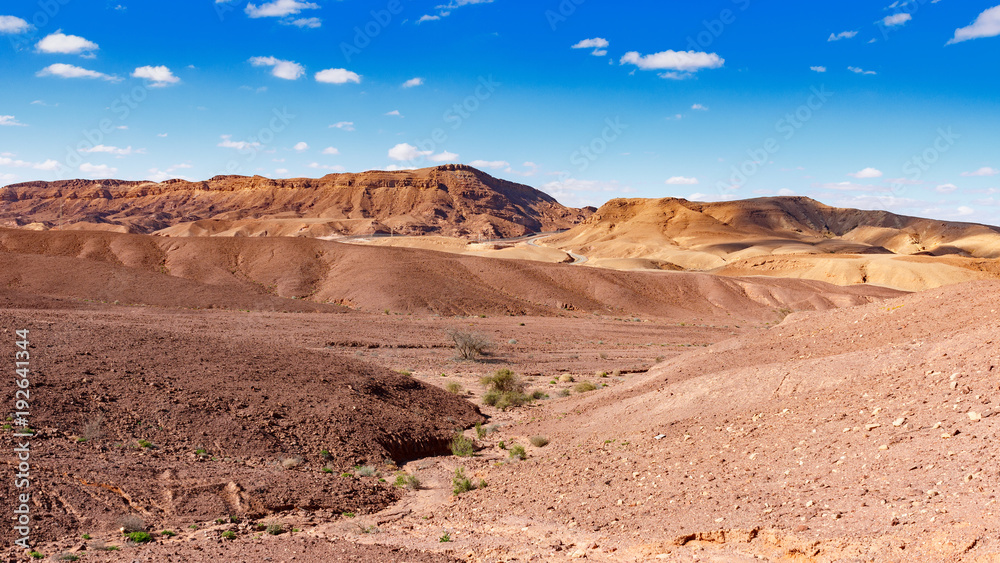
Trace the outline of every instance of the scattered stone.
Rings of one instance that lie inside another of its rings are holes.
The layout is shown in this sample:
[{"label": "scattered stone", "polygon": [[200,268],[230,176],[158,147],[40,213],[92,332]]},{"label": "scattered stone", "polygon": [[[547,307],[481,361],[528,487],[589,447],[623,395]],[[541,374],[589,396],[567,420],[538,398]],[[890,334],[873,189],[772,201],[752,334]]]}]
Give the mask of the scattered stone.
[{"label": "scattered stone", "polygon": [[982,418],[983,418],[981,414],[973,411],[970,411],[967,413],[970,420],[974,422],[978,422],[982,420]]},{"label": "scattered stone", "polygon": [[893,421],[893,426],[896,427],[902,426],[906,421],[906,417],[900,417]]}]

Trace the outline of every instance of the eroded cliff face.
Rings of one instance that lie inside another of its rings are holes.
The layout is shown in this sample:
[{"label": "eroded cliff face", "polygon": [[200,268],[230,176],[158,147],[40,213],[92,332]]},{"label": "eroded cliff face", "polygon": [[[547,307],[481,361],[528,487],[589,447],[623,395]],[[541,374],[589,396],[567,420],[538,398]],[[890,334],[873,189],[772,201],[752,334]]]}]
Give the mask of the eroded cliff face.
[{"label": "eroded cliff face", "polygon": [[418,234],[432,233],[451,236],[499,238],[569,228],[586,218],[592,210],[567,208],[548,195],[528,186],[501,180],[463,164],[401,172],[375,171],[353,174],[333,174],[317,179],[302,178],[277,180],[256,176],[217,176],[202,182],[174,180],[159,183],[112,180],[70,180],[51,182],[29,182],[0,188],[0,225],[46,229],[83,229],[183,236],[199,235],[248,236],[328,236],[377,233]]}]

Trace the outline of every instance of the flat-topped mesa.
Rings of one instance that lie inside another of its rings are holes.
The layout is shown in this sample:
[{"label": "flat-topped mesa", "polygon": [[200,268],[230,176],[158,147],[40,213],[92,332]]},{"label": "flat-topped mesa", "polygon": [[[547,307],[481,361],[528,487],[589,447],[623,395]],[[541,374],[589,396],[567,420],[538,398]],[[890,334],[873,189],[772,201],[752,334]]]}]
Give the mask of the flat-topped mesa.
[{"label": "flat-topped mesa", "polygon": [[330,236],[380,233],[413,234],[436,234],[473,238],[504,238],[542,231],[566,229],[586,218],[593,210],[566,208],[549,195],[528,186],[498,179],[472,167],[461,165],[445,165],[417,170],[330,174],[319,178],[272,179],[259,176],[219,175],[205,181],[170,180],[163,182],[108,180],[72,180],[16,184],[0,189],[0,225],[19,226],[34,224],[55,229],[111,230],[179,236],[203,235],[242,236]]}]

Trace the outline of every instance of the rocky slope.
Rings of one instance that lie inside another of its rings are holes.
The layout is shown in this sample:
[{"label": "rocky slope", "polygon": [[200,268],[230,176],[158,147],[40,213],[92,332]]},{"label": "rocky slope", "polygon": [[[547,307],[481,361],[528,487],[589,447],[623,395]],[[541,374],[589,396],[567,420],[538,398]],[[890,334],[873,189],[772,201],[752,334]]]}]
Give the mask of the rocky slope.
[{"label": "rocky slope", "polygon": [[548,195],[531,187],[498,179],[476,169],[461,165],[447,165],[419,170],[394,172],[373,171],[356,174],[331,174],[318,179],[273,180],[257,176],[217,176],[201,183],[173,180],[160,183],[111,180],[75,180],[22,183],[0,188],[0,225],[41,229],[98,230],[178,236],[220,235],[225,236],[329,236],[378,233],[415,234],[431,233],[472,238],[499,238],[567,228],[585,218],[593,210],[565,208]]}]

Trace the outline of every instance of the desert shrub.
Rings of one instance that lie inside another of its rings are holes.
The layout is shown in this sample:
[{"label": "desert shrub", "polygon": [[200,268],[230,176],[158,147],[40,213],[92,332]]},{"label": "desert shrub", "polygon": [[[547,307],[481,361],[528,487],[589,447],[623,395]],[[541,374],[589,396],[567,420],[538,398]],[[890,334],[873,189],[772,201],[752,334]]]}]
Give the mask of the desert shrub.
[{"label": "desert shrub", "polygon": [[117,520],[118,528],[122,530],[124,533],[128,533],[145,531],[146,527],[146,522],[141,518],[135,515],[129,514],[121,517]]},{"label": "desert shrub", "polygon": [[407,488],[412,490],[416,490],[420,488],[420,482],[417,476],[402,472],[397,474],[394,482],[394,486],[403,488]]},{"label": "desert shrub", "polygon": [[530,438],[530,442],[533,446],[541,448],[549,444],[549,440],[546,436],[537,435]]},{"label": "desert shrub", "polygon": [[452,541],[450,535],[450,533],[446,532],[439,538],[439,543],[447,543]]},{"label": "desert shrub", "polygon": [[461,394],[463,390],[461,385],[456,382],[448,382],[445,387],[446,391],[453,394]]},{"label": "desert shrub", "polygon": [[346,518],[352,518],[356,517],[356,514],[353,512],[345,512],[341,514]]},{"label": "desert shrub", "polygon": [[170,530],[164,530],[160,532],[161,536],[168,537],[172,537],[176,536],[176,533]]},{"label": "desert shrub", "polygon": [[324,460],[328,460],[332,459],[332,456],[329,450],[325,449],[321,449],[320,455]]},{"label": "desert shrub", "polygon": [[282,523],[278,522],[272,522],[266,525],[265,532],[270,535],[279,535],[284,533],[284,528]]},{"label": "desert shrub", "polygon": [[64,561],[78,561],[80,557],[72,553],[62,553],[55,557],[55,560]]},{"label": "desert shrub", "polygon": [[525,386],[524,382],[509,369],[499,369],[493,375],[481,378],[481,383],[488,389],[483,398],[484,404],[503,410],[513,407],[522,405],[532,401],[533,397],[525,394],[524,390]]},{"label": "desert shrub", "polygon": [[583,382],[574,386],[574,390],[578,393],[583,393],[595,390],[596,386],[589,382]]},{"label": "desert shrub", "polygon": [[126,533],[126,537],[131,541],[135,543],[144,543],[152,541],[152,536],[148,533],[144,531],[138,531],[134,532]]},{"label": "desert shrub", "polygon": [[487,430],[483,427],[481,423],[477,422],[474,427],[477,439],[483,439],[487,434]]},{"label": "desert shrub", "polygon": [[356,468],[356,475],[363,477],[369,477],[376,476],[377,472],[374,467],[370,466],[360,466]]},{"label": "desert shrub", "polygon": [[333,473],[333,468],[332,468],[328,466],[324,466],[322,469],[322,472],[325,473]]},{"label": "desert shrub", "polygon": [[518,459],[522,460],[526,459],[526,452],[524,447],[518,444],[515,444],[509,447],[509,454],[512,459]]},{"label": "desert shrub", "polygon": [[570,391],[567,389],[561,389],[558,393],[559,396],[566,397],[570,395]]},{"label": "desert shrub", "polygon": [[236,535],[235,531],[229,530],[225,530],[227,531],[222,532],[221,537],[224,539],[230,540],[235,539]]},{"label": "desert shrub", "polygon": [[539,390],[536,390],[531,393],[531,397],[533,400],[537,400],[548,399],[549,395],[548,394],[544,392]]},{"label": "desert shrub", "polygon": [[478,334],[466,331],[456,330],[452,330],[447,334],[455,346],[456,352],[459,358],[467,360],[474,360],[486,353],[491,344],[488,338]]},{"label": "desert shrub", "polygon": [[568,374],[564,374],[559,377],[559,381],[563,383],[570,383],[574,381],[575,381],[575,379],[572,375]]},{"label": "desert shrub", "polygon": [[154,447],[153,443],[149,441],[144,439],[141,439],[137,442],[140,447],[145,448],[152,448]]},{"label": "desert shrub", "polygon": [[450,448],[453,454],[454,455],[460,457],[470,457],[474,455],[475,451],[475,447],[472,440],[464,436],[465,435],[460,433],[455,435],[450,444]]},{"label": "desert shrub", "polygon": [[299,456],[295,456],[282,459],[281,466],[285,469],[291,469],[300,465],[304,462],[303,458]]},{"label": "desert shrub", "polygon": [[34,559],[41,559],[45,557],[45,555],[40,552],[36,551],[31,551],[27,554]]},{"label": "desert shrub", "polygon": [[464,468],[456,468],[452,481],[453,489],[453,494],[456,496],[469,491],[474,490],[473,482],[465,476]]}]

